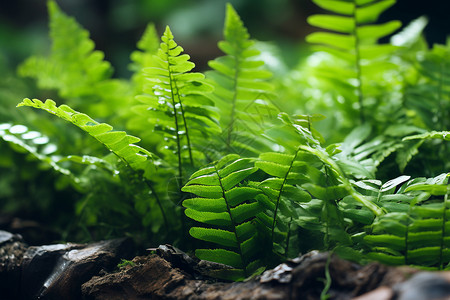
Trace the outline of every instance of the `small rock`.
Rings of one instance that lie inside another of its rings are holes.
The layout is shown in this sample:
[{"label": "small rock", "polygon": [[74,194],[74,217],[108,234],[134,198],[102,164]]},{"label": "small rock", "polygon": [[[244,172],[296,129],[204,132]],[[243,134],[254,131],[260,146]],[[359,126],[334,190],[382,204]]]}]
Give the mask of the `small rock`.
[{"label": "small rock", "polygon": [[425,299],[429,300],[440,299],[450,299],[450,282],[439,273],[424,272],[420,272],[411,277],[410,279],[402,283],[396,285],[392,288],[397,296],[395,299],[400,300],[421,300]]},{"label": "small rock", "polygon": [[24,256],[24,261],[22,266],[21,291],[20,298],[25,299],[81,299],[81,285],[97,274],[103,268],[111,270],[116,266],[120,258],[124,258],[128,257],[133,253],[134,247],[130,239],[117,239],[98,242],[86,245],[82,244],[60,244],[34,247],[30,247]]}]

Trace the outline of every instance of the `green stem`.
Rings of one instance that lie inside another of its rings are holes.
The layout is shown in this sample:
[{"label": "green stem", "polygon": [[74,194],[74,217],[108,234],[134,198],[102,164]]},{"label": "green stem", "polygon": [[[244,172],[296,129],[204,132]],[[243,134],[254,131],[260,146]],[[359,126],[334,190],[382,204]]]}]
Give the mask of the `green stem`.
[{"label": "green stem", "polygon": [[293,158],[285,176],[284,177],[283,181],[278,194],[276,201],[276,206],[274,212],[274,216],[271,231],[271,246],[273,249],[274,239],[274,233],[277,216],[279,204],[281,200],[281,198],[282,192],[287,180],[287,178],[293,166],[295,160],[300,150],[297,150]]},{"label": "green stem", "polygon": [[175,96],[174,91],[174,81],[171,69],[170,67],[171,65],[169,58],[169,53],[167,53],[168,70],[169,74],[169,80],[171,92],[171,98],[173,107],[176,136],[177,149],[178,163],[178,169],[179,177],[178,182],[180,187],[181,187],[182,179],[182,167],[181,148],[181,144],[179,132],[178,116],[178,112],[176,106]]},{"label": "green stem", "polygon": [[166,228],[169,232],[170,229],[168,220],[166,214],[164,210],[161,202],[153,186],[149,180],[144,179],[144,181],[149,188],[151,192],[154,196],[159,207],[161,211]]}]

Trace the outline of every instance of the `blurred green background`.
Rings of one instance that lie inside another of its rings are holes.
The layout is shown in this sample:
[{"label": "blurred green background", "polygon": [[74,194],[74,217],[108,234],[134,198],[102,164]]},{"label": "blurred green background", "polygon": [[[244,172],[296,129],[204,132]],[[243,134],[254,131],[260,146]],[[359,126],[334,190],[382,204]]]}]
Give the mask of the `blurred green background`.
[{"label": "blurred green background", "polygon": [[[65,0],[58,2],[64,12],[72,16],[89,31],[98,49],[103,51],[116,70],[115,77],[127,77],[131,74],[128,69],[129,57],[148,22],[154,22],[161,34],[166,25],[170,26],[178,42],[192,58],[199,70],[205,69],[207,61],[216,57],[220,54],[216,44],[221,37],[226,2],[231,2],[240,15],[253,38],[264,41],[275,41],[282,49],[282,55],[288,65],[296,64],[304,37],[315,29],[306,23],[307,16],[321,11],[311,0],[135,0]],[[17,0],[0,2],[0,51],[4,61],[11,69],[32,54],[43,53],[49,49],[46,1]],[[426,30],[426,37],[430,43],[438,42],[443,44],[450,29],[450,20],[447,15],[447,1],[430,0],[424,5],[423,1],[398,0],[396,5],[385,13],[380,21],[386,20],[399,19],[405,24],[422,15],[428,16],[430,20]]]}]

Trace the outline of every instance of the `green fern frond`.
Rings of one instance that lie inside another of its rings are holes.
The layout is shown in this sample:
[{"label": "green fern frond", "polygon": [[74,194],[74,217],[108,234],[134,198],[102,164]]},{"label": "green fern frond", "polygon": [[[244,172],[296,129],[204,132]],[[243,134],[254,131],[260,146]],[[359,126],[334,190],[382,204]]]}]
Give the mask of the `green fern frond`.
[{"label": "green fern frond", "polygon": [[401,172],[403,172],[406,166],[413,156],[418,153],[417,149],[422,144],[422,140],[418,142],[410,141],[403,136],[423,132],[424,130],[416,126],[404,124],[395,124],[387,127],[384,133],[373,136],[372,131],[372,127],[367,124],[354,128],[347,136],[342,143],[342,152],[338,156],[342,162],[346,160],[356,162],[369,172],[365,174],[363,169],[359,169],[360,172],[353,172],[344,166],[345,171],[349,171],[355,175],[359,179],[365,176],[367,178],[374,178],[374,174],[386,158],[395,153],[397,163]]},{"label": "green fern frond", "polygon": [[411,140],[418,139],[422,140],[427,139],[440,139],[448,141],[450,141],[450,131],[443,131],[437,132],[439,131],[432,131],[426,133],[415,135],[405,137],[403,140]]},{"label": "green fern frond", "polygon": [[202,161],[203,156],[202,148],[206,146],[204,142],[207,138],[220,132],[217,120],[219,116],[212,108],[213,103],[207,96],[214,88],[204,81],[204,75],[200,73],[190,72],[195,66],[189,59],[189,55],[182,54],[183,50],[175,41],[169,27],[167,27],[161,39],[161,43],[157,55],[152,57],[148,68],[144,69],[144,76],[147,82],[144,88],[145,95],[138,96],[138,100],[142,103],[136,110],[142,110],[148,118],[149,123],[154,126],[155,131],[161,132],[165,139],[165,144],[169,151],[168,162],[175,152],[177,154],[178,177],[183,178],[183,168],[186,164],[194,166],[196,161]]},{"label": "green fern frond", "polygon": [[267,196],[267,201],[262,197],[261,202],[265,209],[259,216],[260,220],[267,232],[266,234],[269,238],[271,247],[281,255],[285,257],[288,255],[290,228],[290,222],[294,222],[301,217],[298,212],[301,207],[301,203],[309,202],[311,199],[311,195],[300,188],[295,184],[300,184],[311,181],[309,177],[316,178],[318,172],[316,168],[309,167],[305,160],[302,160],[303,152],[299,150],[293,154],[285,154],[270,152],[264,153],[260,155],[259,160],[255,162],[255,167],[257,167],[272,177],[261,182],[257,185]]},{"label": "green fern frond", "polygon": [[256,272],[258,264],[256,257],[261,257],[258,241],[258,236],[254,221],[261,208],[256,197],[262,193],[259,189],[240,184],[258,169],[252,166],[252,159],[241,158],[237,155],[227,155],[219,161],[194,173],[187,184],[181,190],[199,197],[185,200],[182,205],[186,207],[185,215],[201,223],[206,227],[191,227],[190,234],[195,238],[218,245],[220,249],[196,249],[196,256],[201,259],[213,261],[232,266],[236,270],[230,275],[240,280]]},{"label": "green fern frond", "polygon": [[157,54],[159,48],[160,40],[158,35],[154,24],[150,22],[147,26],[140,40],[138,41],[137,46],[138,50],[132,52],[131,57],[130,57],[133,63],[130,66],[130,70],[134,72],[132,79],[136,85],[136,89],[138,94],[142,93],[144,88],[145,83],[144,68],[150,67],[153,56]]},{"label": "green fern frond", "polygon": [[57,89],[61,97],[68,99],[68,104],[89,113],[94,112],[100,117],[110,116],[112,112],[116,114],[120,113],[119,107],[126,107],[131,96],[128,85],[125,81],[111,79],[113,69],[108,61],[104,61],[104,53],[94,49],[94,42],[89,39],[89,33],[84,29],[73,19],[62,12],[55,1],[49,0],[48,5],[50,20],[50,36],[52,43],[51,52],[48,57],[38,56],[32,56],[19,66],[18,72],[20,76],[36,78],[39,88],[48,89]]},{"label": "green fern frond", "polygon": [[[209,66],[214,70],[206,72],[206,76],[214,86],[215,90],[213,99],[221,114],[221,126],[224,133],[224,140],[227,148],[239,152],[245,152],[253,155],[264,151],[258,146],[265,146],[262,144],[257,144],[252,147],[248,145],[251,140],[256,140],[266,126],[277,114],[278,110],[270,99],[274,98],[272,93],[273,87],[267,80],[273,75],[263,68],[264,62],[255,59],[260,52],[254,48],[254,44],[237,13],[229,3],[227,6],[224,33],[224,40],[218,43],[219,47],[226,55],[209,62]],[[252,135],[251,139],[245,137],[246,132]]]},{"label": "green fern frond", "polygon": [[332,32],[316,32],[309,35],[306,39],[310,43],[323,45],[317,49],[329,52],[335,57],[340,58],[354,69],[348,69],[340,65],[319,67],[317,71],[322,80],[332,82],[333,86],[338,87],[345,99],[357,105],[361,122],[365,122],[366,116],[364,99],[370,87],[371,76],[376,75],[382,70],[390,68],[389,63],[381,60],[386,54],[392,53],[395,47],[391,45],[378,45],[377,41],[381,38],[393,33],[402,25],[399,21],[392,21],[382,24],[373,24],[382,12],[395,4],[395,0],[352,1],[338,0],[312,0],[319,6],[338,15],[314,15],[308,18],[308,22],[312,25],[331,31]]},{"label": "green fern frond", "polygon": [[425,52],[419,52],[415,60],[415,66],[418,71],[420,76],[413,82],[409,82],[405,92],[406,106],[414,110],[429,130],[439,130],[448,129],[450,125],[449,119],[450,101],[450,91],[449,87],[450,81],[450,62],[449,58],[450,50],[450,39],[446,45],[434,45],[433,49]]},{"label": "green fern frond", "polygon": [[54,170],[60,173],[71,177],[76,183],[78,180],[70,170],[63,167],[58,164],[60,160],[59,158],[53,155],[57,150],[57,146],[50,142],[49,138],[36,131],[29,130],[26,126],[20,125],[15,125],[4,123],[0,125],[0,138],[9,143],[19,151],[21,152],[25,151]]},{"label": "green fern frond", "polygon": [[146,150],[133,144],[140,141],[140,139],[136,137],[128,135],[122,131],[113,131],[113,127],[105,123],[98,123],[87,115],[76,111],[66,105],[56,106],[55,102],[49,99],[44,102],[37,99],[31,100],[27,98],[17,105],[18,107],[27,106],[44,110],[75,125],[90,135],[112,152],[126,164],[134,170],[138,171],[139,170],[148,171],[148,158],[153,159],[153,154]]},{"label": "green fern frond", "polygon": [[[444,174],[428,179],[416,179],[405,182],[396,195],[403,195],[403,199],[397,196],[395,201],[397,205],[382,205],[389,210],[394,211],[378,218],[371,226],[371,231],[364,238],[363,244],[369,247],[367,254],[368,258],[395,265],[404,264],[414,265],[436,269],[444,269],[450,261],[449,237],[450,223],[448,214],[450,189],[448,183],[448,174]],[[393,202],[389,194],[379,201],[386,202]],[[405,178],[394,179],[392,186],[400,184]],[[403,203],[404,210],[399,210],[399,203]]]}]

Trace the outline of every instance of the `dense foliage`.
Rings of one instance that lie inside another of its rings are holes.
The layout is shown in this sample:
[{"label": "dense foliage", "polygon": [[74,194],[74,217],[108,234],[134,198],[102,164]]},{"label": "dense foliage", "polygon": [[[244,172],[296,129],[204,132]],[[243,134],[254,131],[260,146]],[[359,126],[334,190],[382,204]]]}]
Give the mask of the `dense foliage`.
[{"label": "dense foliage", "polygon": [[[1,167],[19,168],[26,173],[1,177],[0,186],[6,186],[17,178],[25,182],[35,182],[35,189],[50,191],[33,200],[47,202],[43,210],[64,200],[49,196],[55,189],[73,194],[73,219],[64,231],[66,237],[74,239],[96,239],[127,234],[144,244],[173,243],[185,250],[195,250],[196,257],[232,266],[216,273],[217,277],[239,280],[260,273],[266,268],[311,249],[332,250],[344,257],[361,262],[375,260],[394,265],[414,265],[435,269],[448,269],[450,261],[449,169],[450,65],[448,61],[450,44],[428,46],[421,34],[427,22],[423,17],[416,20],[382,44],[377,41],[396,32],[402,26],[397,20],[375,25],[380,14],[394,4],[396,0],[312,0],[329,13],[309,17],[308,22],[327,31],[311,33],[306,40],[314,45],[311,54],[297,66],[282,71],[270,62],[281,60],[267,45],[253,40],[233,7],[227,4],[223,39],[218,45],[224,55],[209,62],[210,70],[203,73],[192,71],[195,65],[176,42],[168,26],[159,41],[154,25],[149,25],[131,58],[134,75],[129,80],[112,78],[112,68],[77,22],[63,13],[54,1],[48,1],[52,47],[49,55],[29,57],[19,68],[19,75],[33,78],[39,88],[52,95],[54,100],[25,99],[17,106],[38,108],[21,114],[10,108],[11,112],[0,115]],[[11,187],[0,195],[12,203],[16,196]],[[46,178],[50,173],[54,186]],[[59,118],[49,118],[45,111]]]}]

